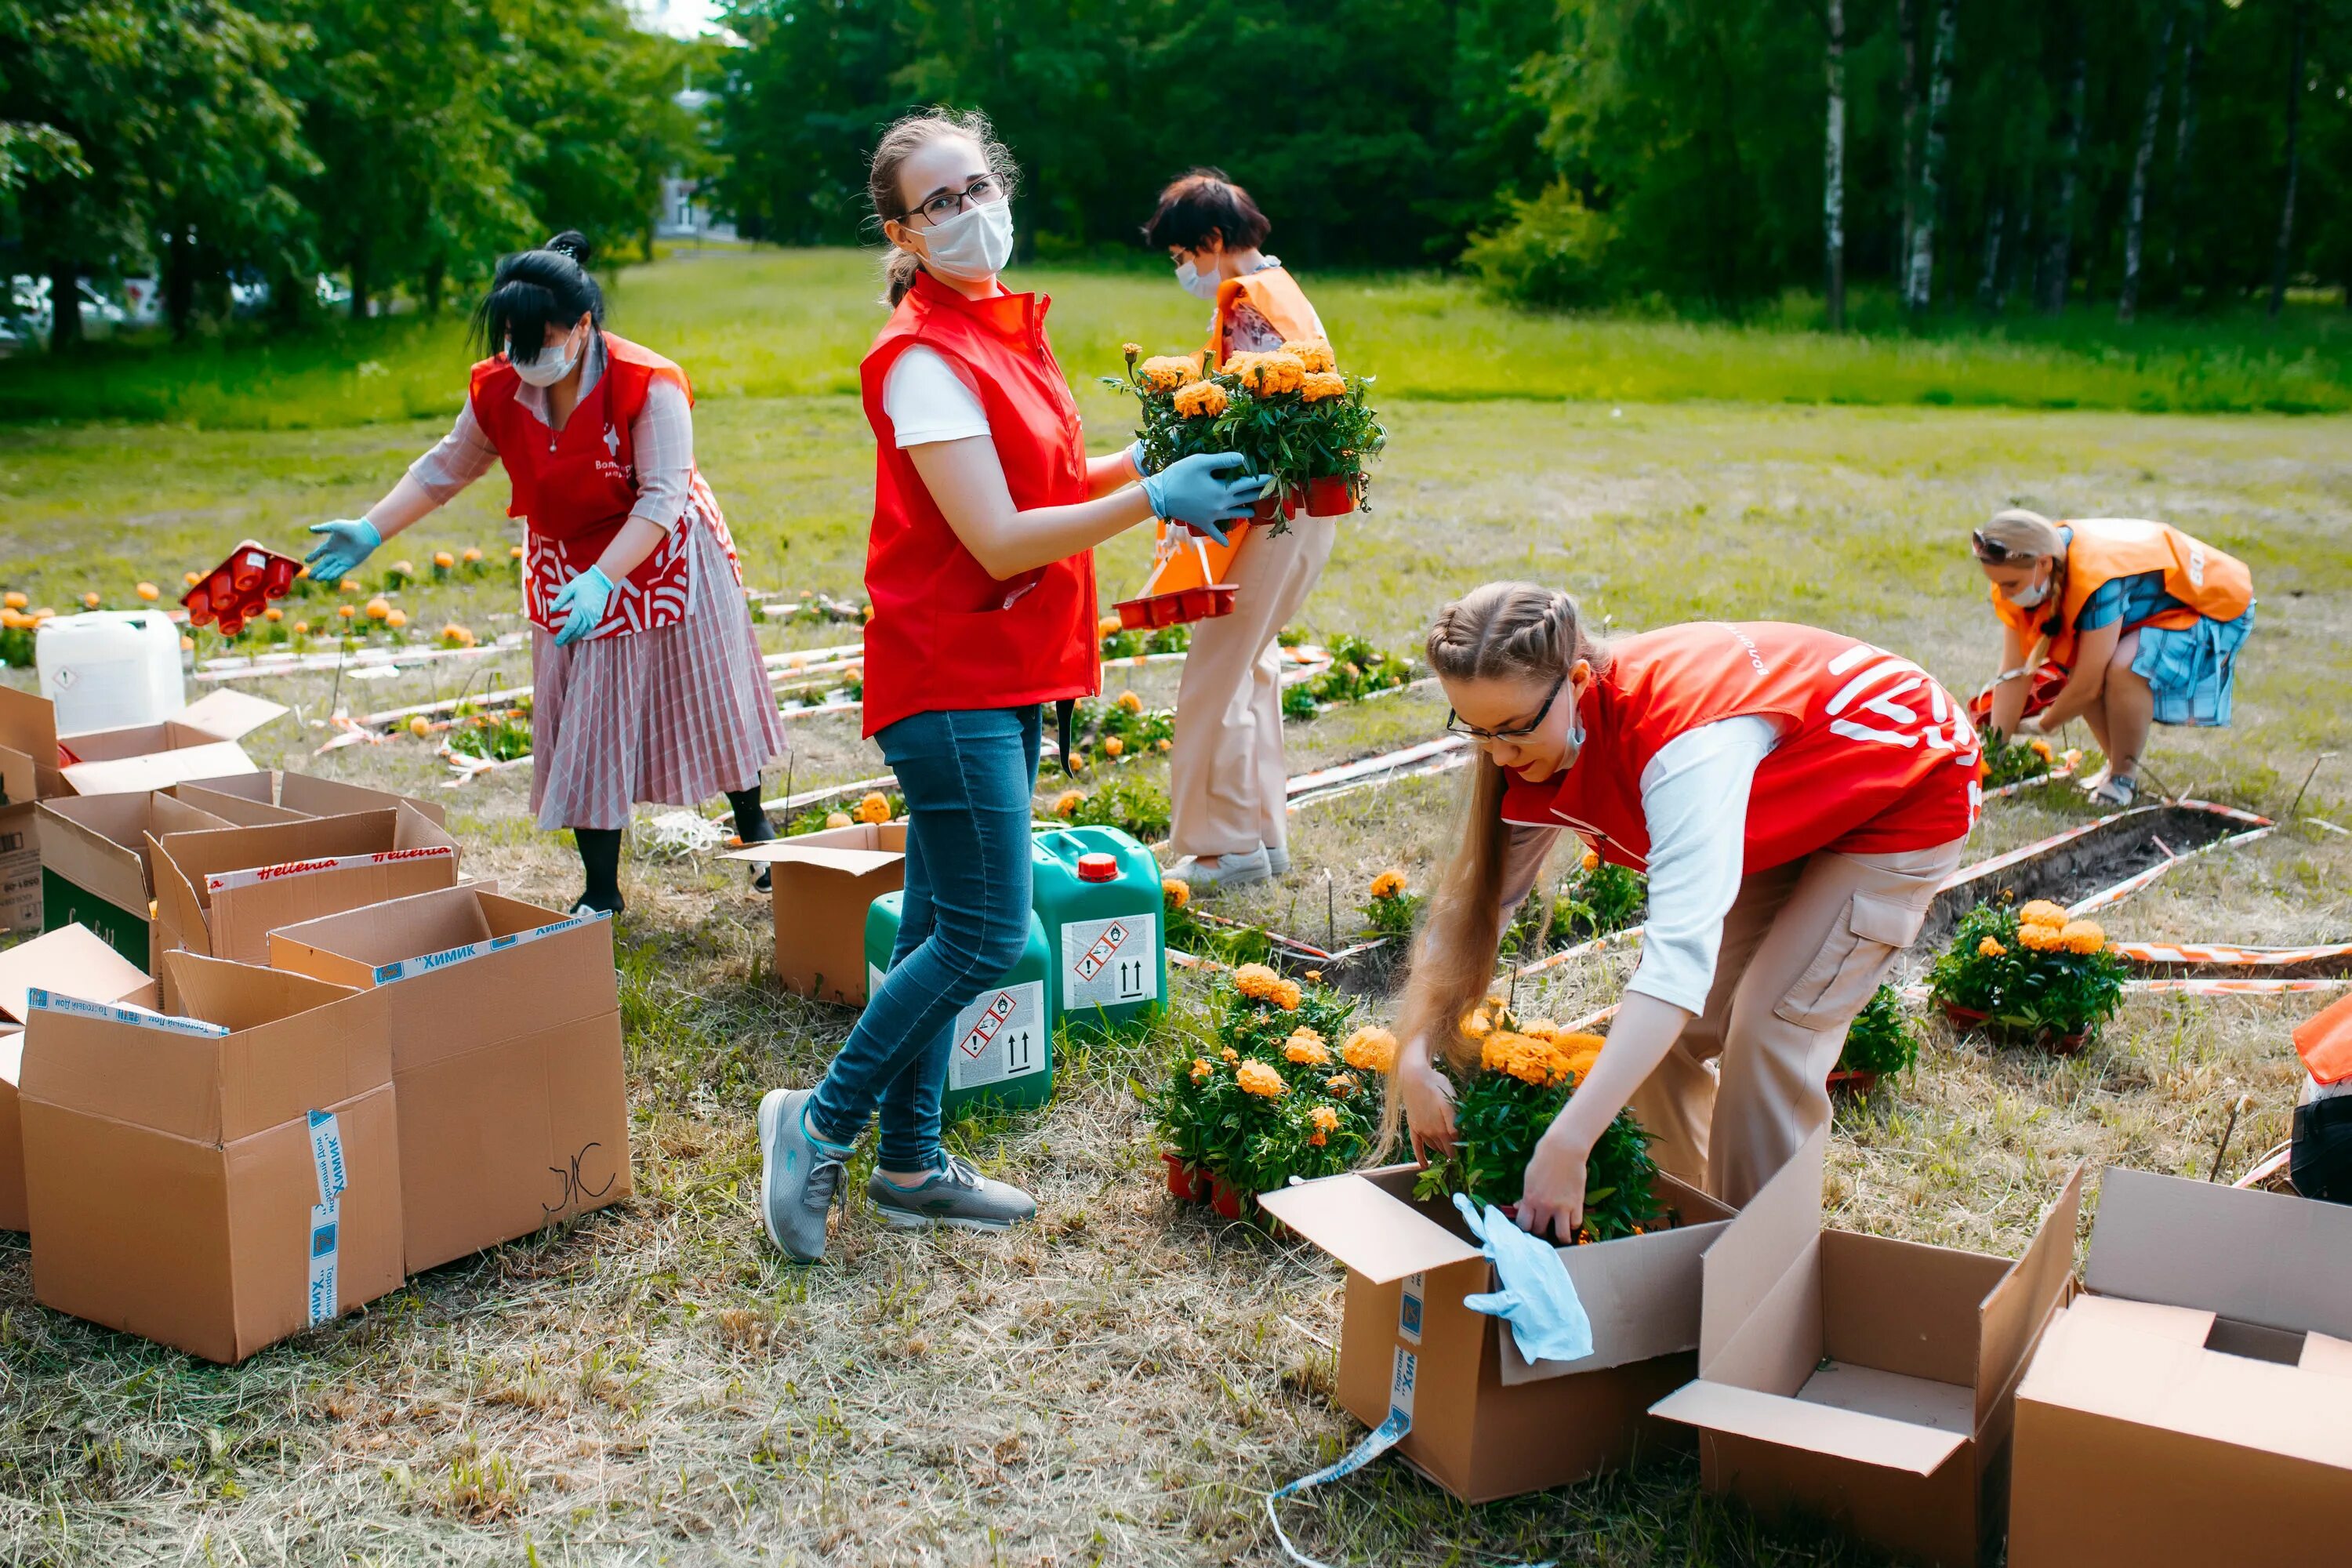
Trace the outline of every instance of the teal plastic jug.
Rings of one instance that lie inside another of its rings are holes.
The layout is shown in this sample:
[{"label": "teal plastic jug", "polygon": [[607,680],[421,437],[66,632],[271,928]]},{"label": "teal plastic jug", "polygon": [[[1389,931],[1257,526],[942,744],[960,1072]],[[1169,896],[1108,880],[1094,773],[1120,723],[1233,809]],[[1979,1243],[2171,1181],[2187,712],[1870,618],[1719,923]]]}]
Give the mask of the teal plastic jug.
[{"label": "teal plastic jug", "polygon": [[[951,1117],[963,1103],[985,1100],[1003,1106],[1039,1106],[1051,1099],[1053,1081],[1052,1029],[1053,961],[1044,928],[1033,912],[1026,946],[1013,968],[958,1013],[953,1023],[942,1113]],[[902,917],[903,891],[891,891],[874,900],[867,911],[865,942],[870,996],[880,984],[891,960]]]},{"label": "teal plastic jug", "polygon": [[1168,992],[1160,872],[1150,852],[1126,832],[1104,826],[1042,831],[1033,837],[1034,904],[1055,963],[1053,989],[1057,1019],[1076,1033],[1117,1031],[1163,1003]]}]

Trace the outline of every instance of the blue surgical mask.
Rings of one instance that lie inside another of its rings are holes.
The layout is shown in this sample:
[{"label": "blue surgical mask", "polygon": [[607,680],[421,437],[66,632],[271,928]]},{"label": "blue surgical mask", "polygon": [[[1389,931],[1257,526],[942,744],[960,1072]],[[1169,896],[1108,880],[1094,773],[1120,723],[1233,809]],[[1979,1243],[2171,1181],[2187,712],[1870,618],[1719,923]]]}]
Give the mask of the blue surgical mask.
[{"label": "blue surgical mask", "polygon": [[1213,303],[1216,300],[1223,279],[1215,273],[1203,274],[1198,271],[1189,258],[1177,262],[1175,269],[1176,280],[1181,288],[1196,298]]}]

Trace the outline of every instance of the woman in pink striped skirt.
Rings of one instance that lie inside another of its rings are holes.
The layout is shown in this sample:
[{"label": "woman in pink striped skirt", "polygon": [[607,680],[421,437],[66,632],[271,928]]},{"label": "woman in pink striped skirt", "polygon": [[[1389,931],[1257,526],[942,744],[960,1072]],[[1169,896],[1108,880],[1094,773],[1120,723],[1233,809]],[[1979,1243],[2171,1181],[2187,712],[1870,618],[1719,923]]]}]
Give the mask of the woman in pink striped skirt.
[{"label": "woman in pink striped skirt", "polygon": [[623,906],[617,878],[621,838],[635,802],[689,805],[725,792],[745,843],[774,837],[760,805],[761,769],[783,748],[782,730],[743,598],[733,544],[716,500],[694,466],[690,386],[676,363],[603,330],[605,301],[586,267],[588,242],[569,230],[540,248],[504,258],[474,320],[484,345],[498,352],[472,367],[469,395],[451,431],[362,517],[313,525],[322,541],[309,557],[314,579],[331,584],[499,462],[513,486],[509,515],[527,520],[523,603],[533,626],[533,805],[541,829],[572,828],[585,872],[579,910],[616,913]]}]

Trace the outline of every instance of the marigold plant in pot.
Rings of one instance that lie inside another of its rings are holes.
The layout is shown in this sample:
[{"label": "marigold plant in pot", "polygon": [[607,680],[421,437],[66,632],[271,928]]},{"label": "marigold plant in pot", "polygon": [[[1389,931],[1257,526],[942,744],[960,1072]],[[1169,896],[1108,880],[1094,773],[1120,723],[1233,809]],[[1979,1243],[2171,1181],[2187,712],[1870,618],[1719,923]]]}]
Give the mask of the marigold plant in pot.
[{"label": "marigold plant in pot", "polygon": [[2063,908],[2044,900],[2016,908],[1981,904],[1963,917],[1948,947],[1930,970],[1930,992],[1958,1029],[1978,1031],[1998,1040],[2032,1044],[2063,1056],[2074,1053],[2119,1008],[2128,967],[2114,952],[2098,922],[2069,920]]},{"label": "marigold plant in pot", "polygon": [[[1434,1200],[1459,1191],[1478,1203],[1514,1208],[1521,1194],[1526,1166],[1538,1142],[1600,1056],[1606,1041],[1600,1036],[1562,1031],[1547,1019],[1520,1022],[1498,997],[1490,997],[1463,1020],[1463,1033],[1479,1045],[1479,1065],[1472,1071],[1444,1064],[1455,1093],[1455,1141],[1452,1152],[1423,1172],[1414,1185],[1415,1197]],[[1652,1193],[1657,1170],[1648,1152],[1649,1135],[1629,1111],[1621,1111],[1594,1147],[1589,1160],[1583,1216],[1576,1242],[1605,1242],[1655,1227],[1663,1220]]]},{"label": "marigold plant in pot", "polygon": [[1892,985],[1882,984],[1848,1028],[1838,1062],[1828,1077],[1830,1086],[1868,1094],[1882,1078],[1906,1071],[1916,1060],[1919,1041],[1900,994]]},{"label": "marigold plant in pot", "polygon": [[2048,740],[2036,736],[2021,742],[2005,739],[1989,731],[1980,735],[1982,746],[1979,763],[1979,782],[1990,789],[2048,776],[2056,765],[2057,756]]}]

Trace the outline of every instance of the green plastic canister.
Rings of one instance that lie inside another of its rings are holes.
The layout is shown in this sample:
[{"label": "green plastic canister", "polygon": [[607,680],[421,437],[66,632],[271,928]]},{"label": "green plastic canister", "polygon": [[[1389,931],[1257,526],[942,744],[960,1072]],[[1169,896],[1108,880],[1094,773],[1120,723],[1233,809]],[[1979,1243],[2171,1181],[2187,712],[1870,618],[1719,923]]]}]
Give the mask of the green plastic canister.
[{"label": "green plastic canister", "polygon": [[1033,837],[1034,902],[1055,964],[1053,989],[1058,1018],[1076,1033],[1117,1030],[1160,1005],[1168,994],[1160,871],[1150,851],[1118,827],[1087,826],[1042,831]]},{"label": "green plastic canister", "polygon": [[[1026,945],[1013,968],[955,1016],[942,1112],[951,1117],[964,1103],[983,1100],[1003,1106],[1034,1106],[1050,1100],[1053,1087],[1052,1018],[1054,963],[1045,930],[1033,911]],[[902,917],[903,891],[891,891],[874,900],[867,911],[865,940],[870,996],[878,988],[890,963]]]}]

